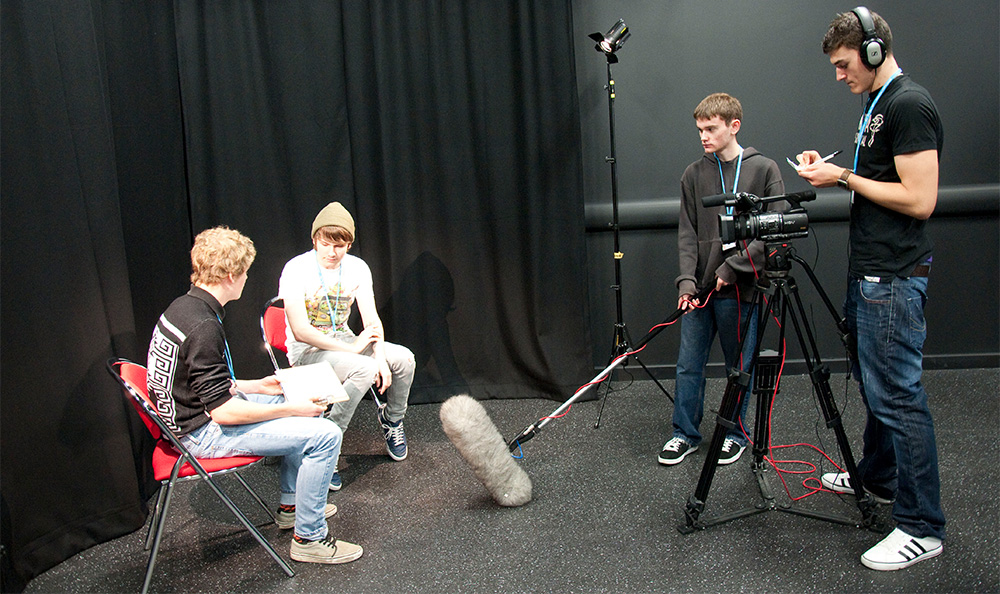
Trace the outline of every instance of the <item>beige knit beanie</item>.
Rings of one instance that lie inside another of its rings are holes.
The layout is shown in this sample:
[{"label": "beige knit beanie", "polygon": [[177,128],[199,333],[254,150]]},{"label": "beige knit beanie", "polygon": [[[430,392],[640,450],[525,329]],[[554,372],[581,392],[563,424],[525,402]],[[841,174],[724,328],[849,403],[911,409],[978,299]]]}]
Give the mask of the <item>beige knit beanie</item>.
[{"label": "beige knit beanie", "polygon": [[312,227],[311,237],[314,237],[318,229],[325,226],[339,226],[347,230],[350,234],[353,242],[355,235],[355,224],[353,218],[344,206],[339,202],[331,202],[320,211],[314,220]]}]

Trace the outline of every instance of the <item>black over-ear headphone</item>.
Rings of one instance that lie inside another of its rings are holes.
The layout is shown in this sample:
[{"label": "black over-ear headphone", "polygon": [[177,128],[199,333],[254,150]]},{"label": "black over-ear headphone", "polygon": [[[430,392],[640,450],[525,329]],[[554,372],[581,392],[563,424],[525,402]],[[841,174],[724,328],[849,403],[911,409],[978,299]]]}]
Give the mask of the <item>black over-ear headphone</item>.
[{"label": "black over-ear headphone", "polygon": [[885,42],[877,35],[873,18],[869,10],[863,6],[859,6],[852,11],[857,17],[860,23],[865,38],[862,43],[860,49],[861,62],[871,69],[877,68],[886,60]]}]

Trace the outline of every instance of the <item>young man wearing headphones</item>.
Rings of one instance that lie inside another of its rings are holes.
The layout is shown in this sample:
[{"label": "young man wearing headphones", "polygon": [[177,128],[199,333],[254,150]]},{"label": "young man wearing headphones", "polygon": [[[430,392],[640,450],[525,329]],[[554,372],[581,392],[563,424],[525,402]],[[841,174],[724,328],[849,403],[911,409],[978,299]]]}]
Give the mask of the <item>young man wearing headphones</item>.
[{"label": "young man wearing headphones", "polygon": [[[853,94],[869,94],[859,125],[852,170],[821,161],[818,151],[806,151],[797,156],[802,166],[798,174],[816,187],[840,186],[852,192],[848,291],[845,301],[845,315],[858,344],[858,359],[853,368],[867,412],[862,459],[858,464],[858,477],[877,502],[889,503],[895,498],[892,515],[898,526],[887,537],[860,557],[863,565],[876,570],[899,570],[942,553],[945,519],[941,509],[937,453],[933,423],[922,383],[922,349],[926,333],[924,313],[932,248],[925,226],[936,205],[939,155],[943,144],[943,128],[935,105],[927,91],[901,72],[893,54],[891,30],[883,19],[862,6],[836,16],[823,39],[823,50],[836,70],[837,80],[845,82]],[[823,485],[835,492],[854,492],[847,473],[829,473],[822,476]]]}]

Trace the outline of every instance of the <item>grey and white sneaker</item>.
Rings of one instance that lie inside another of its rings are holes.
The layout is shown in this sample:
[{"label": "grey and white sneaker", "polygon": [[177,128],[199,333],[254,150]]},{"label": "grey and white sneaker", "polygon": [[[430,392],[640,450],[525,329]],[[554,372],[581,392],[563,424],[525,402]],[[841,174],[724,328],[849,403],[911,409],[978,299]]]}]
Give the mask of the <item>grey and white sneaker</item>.
[{"label": "grey and white sneaker", "polygon": [[[275,516],[275,523],[278,528],[282,530],[285,530],[293,528],[295,524],[296,513],[294,509],[291,511],[284,511],[279,509]],[[337,509],[336,504],[328,503],[325,508],[325,518],[329,518],[337,513]]]}]

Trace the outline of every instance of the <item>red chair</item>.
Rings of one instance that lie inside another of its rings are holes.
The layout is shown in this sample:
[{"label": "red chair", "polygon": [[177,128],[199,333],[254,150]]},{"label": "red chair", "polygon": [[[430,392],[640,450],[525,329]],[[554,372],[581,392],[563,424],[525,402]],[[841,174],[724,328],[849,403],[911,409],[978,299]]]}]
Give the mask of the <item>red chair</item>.
[{"label": "red chair", "polygon": [[238,471],[260,461],[262,456],[213,458],[195,458],[183,445],[158,414],[147,392],[146,368],[125,359],[112,359],[107,362],[107,369],[123,388],[128,399],[157,443],[152,458],[154,476],[161,484],[145,543],[145,550],[151,550],[147,566],[142,592],[146,593],[150,584],[164,526],[175,484],[184,480],[204,480],[221,500],[279,565],[289,577],[295,576],[294,571],[248,518],[218,486],[213,478],[223,474],[232,473],[274,522],[275,518],[271,511]]},{"label": "red chair", "polygon": [[281,368],[273,350],[278,349],[287,356],[286,339],[286,322],[283,305],[283,300],[279,297],[273,297],[265,304],[260,317],[260,321],[262,336],[266,350],[276,371]]},{"label": "red chair", "polygon": [[[273,297],[265,304],[260,317],[260,324],[263,341],[267,352],[276,371],[281,368],[274,352],[276,348],[287,356],[286,339],[286,321],[283,304],[283,300],[279,297]],[[378,408],[382,405],[374,386],[368,391]]]}]

